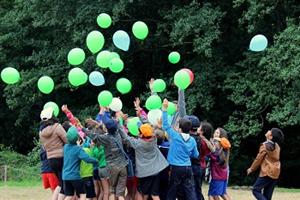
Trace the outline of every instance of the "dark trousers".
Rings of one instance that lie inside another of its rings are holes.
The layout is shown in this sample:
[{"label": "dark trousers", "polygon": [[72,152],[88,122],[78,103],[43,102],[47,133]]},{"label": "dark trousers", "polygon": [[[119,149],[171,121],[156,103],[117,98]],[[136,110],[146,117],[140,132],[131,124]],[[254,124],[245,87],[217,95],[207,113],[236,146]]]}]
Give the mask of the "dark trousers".
[{"label": "dark trousers", "polygon": [[[272,198],[273,191],[277,181],[276,179],[273,179],[267,176],[263,177],[258,177],[254,185],[252,190],[253,194],[256,198],[258,200],[271,200]],[[262,191],[263,189],[263,193]]]},{"label": "dark trousers", "polygon": [[205,173],[200,166],[201,165],[192,165],[193,174],[194,178],[195,186],[195,191],[197,200],[204,200],[204,197],[202,193],[202,183],[204,179],[205,175]]},{"label": "dark trousers", "polygon": [[169,184],[168,196],[167,199],[170,200],[175,200],[176,198],[177,190],[182,187],[182,190],[185,196],[184,200],[197,200],[195,192],[195,189],[193,176],[192,167],[188,166],[170,166],[171,172]]}]

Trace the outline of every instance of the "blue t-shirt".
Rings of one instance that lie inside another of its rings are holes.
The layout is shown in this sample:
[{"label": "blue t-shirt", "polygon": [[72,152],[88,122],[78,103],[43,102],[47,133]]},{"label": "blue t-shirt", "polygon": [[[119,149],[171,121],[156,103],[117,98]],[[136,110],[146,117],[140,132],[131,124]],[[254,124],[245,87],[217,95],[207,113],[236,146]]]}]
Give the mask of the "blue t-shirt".
[{"label": "blue t-shirt", "polygon": [[191,158],[197,158],[199,155],[196,142],[194,138],[187,135],[187,139],[184,139],[182,135],[174,130],[169,124],[168,121],[168,115],[166,111],[163,111],[163,129],[168,133],[170,145],[167,159],[170,165],[179,166],[191,166]]},{"label": "blue t-shirt", "polygon": [[98,167],[98,161],[89,156],[81,147],[73,144],[67,144],[65,145],[64,146],[64,162],[63,166],[62,179],[65,180],[79,180],[81,179],[80,174],[80,164],[81,160],[82,160],[88,163],[92,163]]}]

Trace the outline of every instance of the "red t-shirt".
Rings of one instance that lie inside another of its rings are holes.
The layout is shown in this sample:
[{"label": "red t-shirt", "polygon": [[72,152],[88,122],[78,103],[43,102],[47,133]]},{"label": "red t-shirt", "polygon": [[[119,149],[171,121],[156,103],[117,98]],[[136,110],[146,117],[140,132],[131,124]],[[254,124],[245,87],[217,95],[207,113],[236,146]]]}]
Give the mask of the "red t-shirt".
[{"label": "red t-shirt", "polygon": [[201,168],[205,168],[207,167],[206,164],[205,157],[210,154],[210,150],[207,145],[205,141],[203,140],[201,140],[200,160],[200,164]]}]

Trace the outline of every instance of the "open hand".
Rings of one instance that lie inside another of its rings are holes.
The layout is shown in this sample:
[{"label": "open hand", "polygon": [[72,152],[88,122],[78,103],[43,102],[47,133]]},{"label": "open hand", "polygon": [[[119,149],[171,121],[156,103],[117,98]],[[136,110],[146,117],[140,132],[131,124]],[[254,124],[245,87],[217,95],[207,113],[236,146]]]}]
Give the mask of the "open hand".
[{"label": "open hand", "polygon": [[64,112],[68,111],[68,109],[67,105],[63,105],[61,108],[62,111]]},{"label": "open hand", "polygon": [[168,102],[169,103],[167,99],[165,98],[162,105],[163,110],[167,110],[168,106]]}]

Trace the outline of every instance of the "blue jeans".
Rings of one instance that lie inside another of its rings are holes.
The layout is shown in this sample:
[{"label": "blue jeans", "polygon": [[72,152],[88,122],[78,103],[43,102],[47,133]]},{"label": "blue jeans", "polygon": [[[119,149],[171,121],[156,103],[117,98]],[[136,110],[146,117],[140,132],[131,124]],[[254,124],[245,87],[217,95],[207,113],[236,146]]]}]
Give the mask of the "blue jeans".
[{"label": "blue jeans", "polygon": [[168,197],[166,198],[169,200],[175,200],[176,198],[177,190],[181,187],[185,197],[184,199],[187,200],[197,200],[195,192],[195,189],[193,176],[192,167],[188,166],[170,166],[171,172],[169,183]]},{"label": "blue jeans", "polygon": [[[276,184],[277,180],[275,179],[273,179],[267,176],[263,177],[258,177],[254,185],[252,190],[253,194],[256,198],[258,200],[271,200],[274,188]],[[262,191],[263,189],[263,193]]]},{"label": "blue jeans", "polygon": [[200,165],[192,165],[193,174],[194,178],[195,186],[195,191],[197,200],[204,200],[204,198],[202,192],[202,175],[203,173],[201,168]]}]

